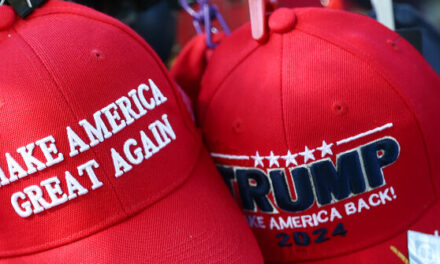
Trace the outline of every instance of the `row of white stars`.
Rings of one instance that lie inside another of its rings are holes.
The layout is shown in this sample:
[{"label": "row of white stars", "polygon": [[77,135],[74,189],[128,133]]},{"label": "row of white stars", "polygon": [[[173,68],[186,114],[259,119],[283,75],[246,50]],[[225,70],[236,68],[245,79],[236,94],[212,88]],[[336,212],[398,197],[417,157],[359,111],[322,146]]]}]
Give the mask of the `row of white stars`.
[{"label": "row of white stars", "polygon": [[[331,148],[334,144],[327,144],[324,139],[322,142],[322,146],[311,150],[306,145],[304,152],[300,152],[296,154],[292,154],[289,149],[287,154],[283,156],[277,156],[271,151],[269,156],[260,156],[258,150],[255,155],[250,157],[246,155],[233,155],[217,153],[211,153],[211,156],[215,158],[235,160],[250,160],[251,157],[254,161],[254,168],[259,166],[264,167],[264,161],[266,158],[269,162],[269,167],[273,167],[275,165],[280,168],[279,160],[280,158],[285,160],[286,168],[291,164],[298,165],[296,159],[299,155],[303,157],[305,164],[310,160],[315,160],[315,157],[313,153],[317,150],[321,151],[321,158],[323,158],[327,155],[333,155]],[[352,142],[364,137],[392,128],[394,126],[393,123],[388,123],[383,125],[347,138],[335,142],[337,146],[338,146]]]},{"label": "row of white stars", "polygon": [[273,167],[275,165],[280,168],[279,160],[280,158],[285,160],[285,167],[287,167],[291,164],[298,166],[296,159],[298,156],[302,156],[305,164],[310,160],[315,160],[315,157],[313,153],[317,150],[321,151],[321,158],[323,158],[327,155],[334,155],[331,148],[334,144],[333,143],[327,144],[323,139],[322,146],[315,149],[309,149],[308,146],[305,146],[305,150],[296,154],[292,154],[290,150],[288,150],[287,154],[283,156],[275,155],[272,150],[269,156],[260,156],[258,150],[254,156],[250,156],[254,161],[254,168],[259,166],[264,167],[264,159],[267,159],[269,162],[269,167]]}]

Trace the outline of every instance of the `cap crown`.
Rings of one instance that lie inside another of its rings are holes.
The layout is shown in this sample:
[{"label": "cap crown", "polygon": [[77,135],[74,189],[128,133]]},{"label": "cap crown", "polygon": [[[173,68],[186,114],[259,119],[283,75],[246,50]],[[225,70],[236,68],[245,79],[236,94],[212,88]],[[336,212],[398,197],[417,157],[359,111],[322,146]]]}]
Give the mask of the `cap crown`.
[{"label": "cap crown", "polygon": [[[345,254],[368,247],[393,237],[424,217],[433,223],[440,213],[438,209],[427,213],[437,199],[440,175],[440,142],[437,135],[440,130],[438,103],[440,96],[440,79],[413,47],[398,35],[369,18],[349,13],[319,9],[295,9],[296,24],[293,30],[284,34],[271,33],[269,41],[262,45],[252,39],[249,25],[244,26],[219,45],[212,58],[204,77],[198,103],[199,118],[209,150],[216,159],[220,170],[234,195],[241,205],[258,239],[266,259],[275,261],[312,260]],[[418,224],[418,228],[424,230],[431,226]]]},{"label": "cap crown", "polygon": [[189,115],[174,85],[168,77],[165,68],[150,47],[130,29],[119,22],[90,9],[74,4],[52,1],[24,20],[18,20],[9,27],[0,30],[0,150],[0,202],[2,206],[0,213],[1,224],[0,229],[0,257],[13,256],[51,248],[84,237],[129,217],[168,194],[181,184],[190,173],[196,162],[201,149],[201,144]]}]

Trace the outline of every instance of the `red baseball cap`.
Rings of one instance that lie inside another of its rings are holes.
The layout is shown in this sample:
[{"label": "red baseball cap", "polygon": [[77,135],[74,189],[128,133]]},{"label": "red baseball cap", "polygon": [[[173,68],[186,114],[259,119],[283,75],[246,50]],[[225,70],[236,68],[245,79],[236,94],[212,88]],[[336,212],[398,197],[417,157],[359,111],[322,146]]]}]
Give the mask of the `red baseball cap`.
[{"label": "red baseball cap", "polygon": [[0,159],[0,263],[263,263],[258,246],[239,209],[229,193],[202,143],[201,138],[176,88],[156,54],[137,34],[116,20],[80,5],[59,1],[50,1],[24,20],[15,15],[10,6],[0,6],[0,127],[1,131],[0,148],[2,152]]},{"label": "red baseball cap", "polygon": [[424,59],[407,41],[370,18],[356,14],[319,8],[279,9],[269,18],[270,38],[263,45],[252,39],[250,25],[244,26],[222,41],[213,54],[203,77],[197,103],[198,117],[209,149],[228,186],[244,212],[268,263],[401,263],[407,256],[407,230],[432,234],[440,228],[440,204],[438,200],[440,184],[440,109],[440,79]]}]

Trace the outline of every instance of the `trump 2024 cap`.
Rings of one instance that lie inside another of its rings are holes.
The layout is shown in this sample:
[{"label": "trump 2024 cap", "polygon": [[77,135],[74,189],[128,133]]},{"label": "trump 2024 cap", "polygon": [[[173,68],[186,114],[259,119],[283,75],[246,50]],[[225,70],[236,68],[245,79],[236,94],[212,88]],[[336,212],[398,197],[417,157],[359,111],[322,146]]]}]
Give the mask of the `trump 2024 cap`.
[{"label": "trump 2024 cap", "polygon": [[431,234],[440,229],[440,205],[438,201],[440,176],[440,79],[420,54],[403,38],[368,17],[351,13],[321,9],[307,8],[303,9],[279,9],[272,14],[269,20],[270,36],[265,44],[252,40],[249,24],[244,26],[222,41],[212,56],[203,77],[197,104],[198,116],[209,150],[234,197],[239,202],[258,241],[267,263],[400,263],[407,258],[407,230]]},{"label": "trump 2024 cap", "polygon": [[0,159],[0,263],[263,263],[257,244],[238,207],[230,195],[201,141],[200,134],[196,129],[179,93],[156,54],[138,35],[118,21],[83,6],[61,1],[50,1],[23,20],[14,14],[10,6],[0,6],[0,148],[2,153]]}]

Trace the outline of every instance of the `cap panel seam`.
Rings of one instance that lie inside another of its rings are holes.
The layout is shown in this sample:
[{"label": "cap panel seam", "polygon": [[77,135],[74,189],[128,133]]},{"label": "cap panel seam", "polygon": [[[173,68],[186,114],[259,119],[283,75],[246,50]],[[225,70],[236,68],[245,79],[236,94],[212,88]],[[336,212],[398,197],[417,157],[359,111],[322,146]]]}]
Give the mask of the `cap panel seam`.
[{"label": "cap panel seam", "polygon": [[[285,143],[287,147],[288,150],[290,150],[290,145],[288,140],[286,122],[285,118],[285,114],[287,114],[285,111],[285,106],[284,99],[285,99],[283,91],[284,85],[283,79],[284,65],[284,43],[285,37],[284,39],[284,34],[281,34],[280,49],[280,65],[279,63],[280,71],[279,69],[280,74],[279,79],[280,83],[279,88],[280,92],[281,114],[281,120],[282,124]],[[287,259],[286,258],[287,253],[283,250],[279,250],[280,255],[279,259],[283,260]]]},{"label": "cap panel seam", "polygon": [[206,112],[203,118],[200,122],[201,127],[203,127],[206,119],[207,118],[209,109],[212,102],[217,95],[221,89],[224,82],[230,77],[232,72],[237,68],[250,56],[261,47],[260,46],[259,44],[258,46],[254,47],[240,59],[238,61],[235,65],[233,65],[227,73],[218,83],[218,84],[211,88],[209,88],[214,90],[214,91],[208,100],[206,108]]},{"label": "cap panel seam", "polygon": [[[41,57],[36,51],[25,39],[16,29],[15,31],[16,33],[23,41],[32,51],[36,57],[50,77],[56,88],[56,89],[63,99],[71,114],[74,119],[75,119],[77,123],[79,120],[78,116],[77,116],[73,110],[59,84],[54,75],[49,69],[42,58]],[[126,215],[127,213],[121,200],[113,184],[108,175],[108,173],[104,166],[103,169],[105,176],[111,187],[113,192],[115,195],[119,203],[122,210]],[[95,158],[99,161],[100,161],[94,148],[91,149]]]},{"label": "cap panel seam", "polygon": [[283,74],[284,64],[284,39],[284,34],[282,34],[281,37],[281,44],[280,53],[281,57],[280,64],[280,86],[281,116],[284,133],[284,137],[286,145],[288,150],[290,150],[290,146],[287,135],[288,133],[286,125],[286,114],[287,116],[286,109],[286,105],[284,101],[285,97],[283,92],[284,90]]}]

